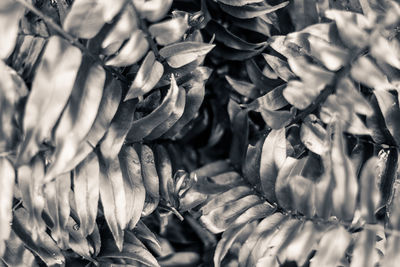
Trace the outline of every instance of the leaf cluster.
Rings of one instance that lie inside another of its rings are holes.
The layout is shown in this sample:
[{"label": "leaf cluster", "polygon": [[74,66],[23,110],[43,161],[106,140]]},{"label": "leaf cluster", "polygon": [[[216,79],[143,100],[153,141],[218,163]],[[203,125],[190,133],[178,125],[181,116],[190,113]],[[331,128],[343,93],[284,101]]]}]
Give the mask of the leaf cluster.
[{"label": "leaf cluster", "polygon": [[50,1],[3,0],[0,4],[0,166],[0,244],[1,266],[288,266],[395,266],[399,260],[400,208],[397,177],[400,140],[399,51],[400,6],[396,1],[382,0],[351,1],[183,0],[64,0]]}]

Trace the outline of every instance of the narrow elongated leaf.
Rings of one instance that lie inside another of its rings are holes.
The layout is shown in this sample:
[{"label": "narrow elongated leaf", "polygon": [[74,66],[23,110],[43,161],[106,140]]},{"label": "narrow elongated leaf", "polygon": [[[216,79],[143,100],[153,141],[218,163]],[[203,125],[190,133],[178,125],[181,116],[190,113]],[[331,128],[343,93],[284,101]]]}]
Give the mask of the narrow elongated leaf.
[{"label": "narrow elongated leaf", "polygon": [[357,81],[369,87],[377,89],[381,89],[386,87],[391,88],[388,80],[386,76],[376,65],[371,59],[366,56],[357,59],[357,61],[353,63],[351,70],[351,76]]},{"label": "narrow elongated leaf", "polygon": [[47,39],[43,37],[36,37],[29,35],[22,36],[20,35],[17,39],[17,43],[13,54],[9,57],[8,61],[8,65],[11,67],[25,79],[25,81],[32,81],[39,61],[44,48],[47,42]]},{"label": "narrow elongated leaf", "polygon": [[122,147],[125,140],[125,138],[129,131],[131,125],[134,118],[134,113],[136,108],[137,100],[133,99],[120,104],[120,105],[115,115],[107,132],[103,138],[100,146],[100,150],[104,158],[112,159],[116,158]]},{"label": "narrow elongated leaf", "polygon": [[120,251],[122,251],[124,234],[123,230],[126,226],[126,203],[124,185],[118,159],[119,158],[106,160],[99,157],[100,169],[100,197],[105,218],[115,241],[116,245]]},{"label": "narrow elongated leaf", "polygon": [[159,264],[164,267],[189,266],[191,265],[193,266],[201,264],[201,258],[199,254],[200,253],[194,252],[189,251],[187,252],[176,252],[164,258],[158,260]]},{"label": "narrow elongated leaf", "polygon": [[314,211],[314,184],[311,180],[306,178],[299,175],[295,175],[289,182],[289,185],[293,199],[293,208],[305,215],[312,218]]},{"label": "narrow elongated leaf", "polygon": [[227,13],[233,16],[238,18],[245,19],[257,17],[266,14],[273,12],[284,7],[288,5],[290,3],[287,1],[274,6],[271,6],[264,2],[259,4],[258,3],[237,7],[239,6],[233,6],[221,3],[219,4],[222,10]]},{"label": "narrow elongated leaf", "polygon": [[347,105],[353,108],[356,113],[368,116],[372,116],[373,110],[371,104],[367,101],[355,87],[353,83],[350,79],[341,79],[338,84],[336,91],[337,99],[339,103]]},{"label": "narrow elongated leaf", "polygon": [[298,159],[292,157],[288,157],[283,163],[277,174],[275,185],[275,192],[276,198],[279,204],[283,207],[287,209],[293,209],[294,205],[294,200],[292,192],[290,188],[291,179],[295,179],[295,176],[300,175],[304,175],[306,171],[307,163],[309,162],[310,156],[309,156]]},{"label": "narrow elongated leaf", "polygon": [[212,198],[208,200],[206,204],[200,208],[200,212],[201,211],[203,215],[205,215],[211,212],[215,209],[220,207],[232,201],[238,200],[238,199],[248,195],[252,194],[252,192],[250,188],[246,186],[242,185],[244,186],[235,186],[235,187]]},{"label": "narrow elongated leaf", "polygon": [[256,111],[262,112],[263,108],[270,110],[277,110],[282,108],[289,104],[288,103],[284,97],[283,94],[283,90],[285,89],[285,85],[281,85],[273,89],[273,90],[266,94],[258,98],[252,102],[247,105],[248,108],[253,110]]},{"label": "narrow elongated leaf", "polygon": [[44,194],[46,201],[49,215],[53,222],[54,226],[52,227],[52,231],[51,236],[57,243],[60,248],[65,249],[68,247],[69,237],[68,233],[66,230],[66,226],[68,222],[68,218],[70,213],[69,196],[71,185],[71,177],[70,173],[66,173],[57,177],[54,181],[47,183],[44,189]]},{"label": "narrow elongated leaf", "polygon": [[302,0],[294,2],[293,3],[293,4],[289,6],[289,13],[295,27],[296,31],[302,30],[304,28],[308,26],[313,24],[318,23],[319,20],[317,10],[316,2],[311,0]]},{"label": "narrow elongated leaf", "polygon": [[131,34],[130,38],[124,45],[116,56],[106,61],[106,64],[117,67],[121,67],[131,65],[135,63],[141,59],[145,55],[149,48],[149,44],[143,31],[138,29]]},{"label": "narrow elongated leaf", "polygon": [[66,171],[64,166],[68,164],[76,154],[80,145],[90,130],[97,115],[102,96],[105,79],[105,70],[97,63],[92,62],[89,58],[84,57],[83,62],[80,69],[68,103],[55,131],[55,136],[56,148],[54,157],[54,161],[47,170],[45,180],[48,180]]},{"label": "narrow elongated leaf", "polygon": [[80,224],[80,228],[84,235],[86,236],[93,232],[97,213],[99,197],[99,163],[96,154],[92,152],[82,163],[77,166],[73,173],[73,179],[74,197],[76,208],[77,213]]},{"label": "narrow elongated leaf", "polygon": [[107,78],[99,108],[96,118],[86,138],[87,142],[94,148],[100,140],[104,135],[109,127],[114,116],[117,111],[119,105],[121,100],[122,90],[120,82],[113,78],[109,76]]},{"label": "narrow elongated leaf", "polygon": [[63,27],[66,31],[80,38],[84,38],[89,39],[94,37],[100,30],[105,23],[105,21],[102,15],[104,6],[97,0],[76,0],[73,4],[71,9],[64,20]]},{"label": "narrow elongated leaf", "polygon": [[150,134],[153,129],[165,121],[173,111],[176,102],[179,94],[179,89],[177,85],[173,75],[172,76],[171,81],[171,85],[167,94],[160,105],[148,115],[140,119],[133,122],[130,130],[127,136],[127,142],[135,142],[141,140],[145,137]]},{"label": "narrow elongated leaf", "polygon": [[[253,260],[248,258],[254,256],[260,248],[254,248],[258,244],[258,240],[261,239],[267,243],[268,238],[274,233],[287,218],[283,214],[279,213],[276,213],[267,217],[260,222],[244,243],[240,251],[238,256],[239,266],[247,266],[247,263]],[[253,253],[253,249],[257,249]]]},{"label": "narrow elongated leaf", "polygon": [[345,145],[341,126],[339,120],[335,124],[335,135],[332,148],[332,168],[335,181],[335,186],[332,193],[333,201],[333,208],[336,215],[345,220],[350,220],[353,218],[356,202],[358,187],[357,179],[350,160],[345,151]]},{"label": "narrow elongated leaf", "polygon": [[230,115],[231,125],[232,132],[237,133],[233,136],[229,156],[231,161],[234,166],[241,166],[244,159],[248,144],[249,125],[248,116],[248,111],[244,109],[240,109],[238,104],[231,99],[228,104],[228,111],[233,110]]},{"label": "narrow elongated leaf", "polygon": [[216,175],[212,177],[205,177],[199,178],[197,182],[193,186],[192,188],[199,192],[209,194],[217,194],[223,192],[232,188],[232,186],[237,186],[242,184],[241,178],[240,174],[234,171],[230,171],[220,174]]},{"label": "narrow elongated leaf", "polygon": [[139,155],[140,159],[143,182],[144,186],[146,190],[146,201],[145,206],[143,211],[143,215],[147,215],[153,212],[158,205],[160,199],[159,180],[158,174],[156,169],[154,157],[154,153],[149,146],[142,144],[144,145],[137,146],[136,150]]},{"label": "narrow elongated leaf", "polygon": [[82,232],[77,229],[77,222],[69,216],[68,220],[67,225],[66,227],[68,231],[70,236],[69,241],[69,247],[75,252],[79,255],[88,260],[93,260],[91,256],[89,243],[85,236]]},{"label": "narrow elongated leaf", "polygon": [[[316,214],[323,218],[328,218],[331,214],[333,207],[333,199],[332,194],[335,184],[332,167],[333,168],[331,156],[330,153],[324,157],[324,172],[321,178],[317,182],[315,186],[315,198],[314,202],[316,210]],[[331,145],[328,146],[331,147]]]},{"label": "narrow elongated leaf", "polygon": [[213,49],[212,54],[217,55],[220,57],[230,60],[240,61],[249,59],[261,53],[265,48],[265,46],[261,46],[261,47],[255,50],[239,50],[225,46],[216,46],[214,50]]},{"label": "narrow elongated leaf", "polygon": [[5,59],[11,54],[14,49],[15,43],[16,43],[19,26],[19,22],[21,18],[24,13],[24,9],[22,5],[16,1],[10,0],[5,0],[0,3],[0,32],[2,37],[0,43],[0,59]]},{"label": "narrow elongated leaf", "polygon": [[246,69],[249,77],[253,84],[255,84],[258,88],[262,89],[262,91],[267,93],[271,91],[274,87],[279,85],[280,84],[277,80],[271,79],[264,75],[264,74],[257,64],[254,59],[250,59],[246,61]]},{"label": "narrow elongated leaf", "polygon": [[40,156],[36,156],[32,161],[30,166],[24,165],[18,168],[18,175],[17,179],[19,188],[21,192],[22,201],[24,202],[24,206],[29,214],[29,220],[31,223],[27,226],[32,234],[32,238],[34,241],[38,238],[38,234],[44,231],[46,226],[42,218],[42,212],[44,208],[45,202],[42,189],[44,174],[45,167],[43,161]]},{"label": "narrow elongated leaf", "polygon": [[166,46],[162,48],[159,52],[162,57],[166,59],[167,63],[174,68],[178,68],[183,66],[193,61],[206,54],[213,49],[216,45],[199,42],[195,42],[189,41],[187,42],[182,42]]},{"label": "narrow elongated leaf", "polygon": [[263,0],[218,0],[218,2],[233,6],[242,6],[250,4],[263,2]]},{"label": "narrow elongated leaf", "polygon": [[204,81],[196,83],[190,87],[188,92],[186,93],[185,108],[182,116],[178,120],[163,136],[163,138],[172,138],[179,134],[182,128],[190,122],[196,115],[203,101],[205,92]]},{"label": "narrow elongated leaf", "polygon": [[365,47],[368,43],[368,35],[366,31],[369,27],[369,22],[366,17],[359,13],[339,10],[330,9],[325,12],[325,16],[335,21],[337,26],[339,35],[343,43],[347,46],[353,48],[361,48]]},{"label": "narrow elongated leaf", "polygon": [[89,248],[91,255],[96,256],[99,254],[101,247],[101,238],[98,226],[96,225],[98,224],[94,224],[94,230],[87,238],[90,243],[90,247]]},{"label": "narrow elongated leaf", "polygon": [[29,217],[26,211],[22,207],[14,212],[12,227],[13,230],[24,243],[25,246],[27,247],[44,262],[47,266],[60,265],[65,264],[65,258],[60,249],[52,238],[44,231],[40,233],[40,238],[36,242],[32,240],[31,236],[31,232],[25,227],[30,223],[28,220]]},{"label": "narrow elongated leaf", "polygon": [[242,95],[253,99],[259,96],[260,94],[259,89],[254,85],[253,84],[246,81],[238,80],[234,79],[229,76],[225,76],[226,79],[230,86],[237,92]]},{"label": "narrow elongated leaf", "polygon": [[168,203],[172,204],[174,207],[178,205],[175,201],[174,196],[175,191],[173,177],[171,159],[168,152],[164,146],[158,145],[155,150],[155,155],[157,172],[160,179],[160,193],[161,197]]},{"label": "narrow elongated leaf", "polygon": [[368,223],[375,223],[375,211],[377,207],[380,202],[380,193],[377,184],[378,173],[377,172],[378,158],[374,157],[368,160],[364,165],[361,173],[360,184],[360,205],[361,217]]},{"label": "narrow elongated leaf", "polygon": [[309,86],[313,86],[316,88],[313,90],[322,90],[324,86],[330,83],[334,76],[334,74],[308,61],[306,57],[300,56],[301,57],[292,58],[292,57],[287,60],[293,73],[300,77],[303,83]]},{"label": "narrow elongated leaf", "polygon": [[229,250],[240,234],[246,231],[251,230],[256,226],[256,222],[250,222],[250,223],[231,228],[230,228],[222,234],[222,237],[220,241],[219,241],[215,250],[213,261],[214,261],[214,266],[217,267],[221,266],[221,262],[228,252]]},{"label": "narrow elongated leaf", "polygon": [[143,181],[141,170],[141,165],[139,156],[137,152],[133,148],[128,146],[124,146],[121,151],[120,156],[120,161],[121,169],[124,181],[130,186],[133,192],[132,195],[133,199],[131,203],[127,203],[127,208],[128,210],[127,215],[129,222],[129,228],[132,229],[138,222],[141,216],[145,201],[146,193]]},{"label": "narrow elongated leaf", "polygon": [[155,22],[163,18],[167,13],[171,7],[173,0],[148,0],[150,1],[144,0],[133,0],[133,2],[136,8],[142,17],[146,18],[147,20],[151,22]]},{"label": "narrow elongated leaf", "polygon": [[103,260],[112,258],[121,259],[125,259],[137,261],[147,266],[159,266],[158,262],[154,257],[147,249],[139,239],[135,236],[131,232],[127,231],[124,240],[125,240],[123,250],[118,250],[114,245],[113,247],[113,242],[104,242],[104,247],[101,253],[98,257]]},{"label": "narrow elongated leaf", "polygon": [[198,178],[203,177],[209,176],[209,177],[218,175],[219,174],[229,171],[233,170],[228,160],[220,160],[205,165],[198,169],[194,170],[191,174],[192,175],[196,175]]},{"label": "narrow elongated leaf", "polygon": [[295,44],[291,43],[289,43],[290,45],[287,44],[285,35],[275,35],[270,38],[270,47],[272,48],[276,51],[281,54],[288,59],[289,58],[302,56],[306,55],[305,51],[299,49],[299,46]]},{"label": "narrow elongated leaf", "polygon": [[104,135],[109,127],[114,116],[118,108],[121,98],[122,90],[120,82],[115,79],[110,79],[110,77],[107,77],[105,88],[103,90],[103,95],[100,103],[98,112],[92,126],[87,135],[85,139],[80,145],[76,155],[68,164],[65,168],[65,170],[71,170],[75,168],[84,158],[86,158],[93,149]]},{"label": "narrow elongated leaf", "polygon": [[[394,266],[400,258],[400,254],[397,252],[400,247],[400,238],[397,234],[393,234],[388,237],[385,249],[385,253],[383,258],[381,262],[381,266],[386,267]],[[393,230],[397,231],[400,230],[400,204],[399,206],[400,200],[399,195],[397,191],[392,201],[393,204],[390,219],[390,224]]]},{"label": "narrow elongated leaf", "polygon": [[136,97],[141,96],[149,92],[157,83],[161,78],[164,72],[164,68],[162,64],[156,60],[153,52],[149,51],[147,55],[143,61],[141,66],[125,98],[125,101]]},{"label": "narrow elongated leaf", "polygon": [[337,71],[346,64],[349,58],[349,55],[347,51],[314,35],[311,35],[307,38],[310,45],[310,51],[311,55],[318,59],[328,70],[333,71]]},{"label": "narrow elongated leaf", "polygon": [[261,200],[258,196],[254,195],[249,195],[234,201],[227,203],[220,207],[214,209],[209,213],[204,215],[204,213],[200,218],[200,222],[204,224],[211,232],[215,233],[219,233],[225,231],[234,220],[248,209],[255,205],[260,204]]},{"label": "narrow elongated leaf", "polygon": [[150,248],[158,254],[162,255],[162,249],[160,245],[160,242],[157,238],[155,234],[148,228],[146,224],[143,223],[143,221],[139,221],[135,227],[133,231],[136,237],[138,237],[146,246]]},{"label": "narrow elongated leaf", "polygon": [[207,25],[206,30],[211,34],[215,34],[216,38],[216,40],[224,44],[229,47],[240,50],[251,50],[258,49],[263,46],[264,46],[268,43],[264,42],[256,43],[251,43],[235,35],[227,29],[220,24],[214,20],[211,20]]},{"label": "narrow elongated leaf", "polygon": [[386,127],[388,128],[390,132],[397,144],[400,144],[400,133],[399,135],[400,127],[400,109],[398,100],[395,96],[390,93],[386,91],[380,90],[375,90],[374,93],[377,99],[380,109],[385,120]]},{"label": "narrow elongated leaf", "polygon": [[153,140],[158,138],[168,131],[180,118],[183,115],[186,103],[186,93],[185,89],[181,88],[179,88],[179,94],[172,112],[168,118],[163,122],[152,130],[150,134],[144,139],[149,140]]},{"label": "narrow elongated leaf", "polygon": [[237,227],[241,225],[246,224],[251,221],[264,218],[267,216],[271,215],[276,209],[277,208],[269,203],[270,202],[265,201],[263,202],[255,205],[251,207],[244,212],[242,214],[238,216],[230,226],[230,228]]},{"label": "narrow elongated leaf", "polygon": [[384,61],[394,67],[398,69],[400,69],[400,60],[398,54],[400,46],[399,47],[399,42],[395,39],[393,39],[389,40],[377,34],[373,36],[374,40],[370,42],[372,45],[371,50],[371,54],[376,58]]},{"label": "narrow elongated leaf", "polygon": [[278,130],[283,128],[288,125],[291,121],[293,119],[294,115],[292,111],[284,111],[286,110],[278,111],[270,110],[262,106],[261,108],[260,106],[260,112],[263,119],[269,127],[275,130]]},{"label": "narrow elongated leaf", "polygon": [[63,27],[66,31],[80,38],[90,39],[94,37],[100,30],[106,22],[110,22],[115,15],[119,12],[123,5],[125,1],[121,0],[113,1],[112,6],[107,0],[76,0],[73,4],[71,9],[64,20]]},{"label": "narrow elongated leaf", "polygon": [[323,122],[328,124],[333,121],[337,118],[343,125],[343,131],[359,135],[368,135],[372,132],[365,126],[363,122],[354,112],[354,108],[345,104],[344,105],[340,103],[340,100],[337,95],[330,95],[326,100],[322,106],[320,113],[320,117]]},{"label": "narrow elongated leaf", "polygon": [[277,175],[279,170],[286,158],[286,150],[285,133],[285,129],[281,129],[279,130],[272,130],[268,135],[263,145],[261,158],[260,171],[261,186],[264,194],[267,199],[272,202],[276,202],[275,189],[275,184]]},{"label": "narrow elongated leaf", "polygon": [[34,267],[38,267],[35,257],[31,251],[27,249],[21,239],[11,230],[11,234],[6,243],[6,251],[2,257],[2,261],[7,265],[4,266],[11,266],[20,267],[29,266]]},{"label": "narrow elongated leaf", "polygon": [[250,144],[249,145],[247,149],[246,156],[244,163],[242,166],[242,171],[245,178],[254,186],[260,187],[260,169],[262,153],[263,145],[266,137],[262,136],[255,144],[254,146]]},{"label": "narrow elongated leaf", "polygon": [[375,266],[373,259],[373,255],[375,251],[376,235],[376,231],[368,229],[364,229],[359,235],[357,240],[355,246],[352,256],[350,267],[371,267]]},{"label": "narrow elongated leaf", "polygon": [[284,262],[284,260],[295,261],[299,266],[303,266],[306,263],[310,253],[317,245],[324,232],[326,226],[320,226],[310,221],[306,221],[301,229],[299,229],[298,233],[294,239],[290,243],[286,249],[280,254],[283,256],[278,257],[280,262]]},{"label": "narrow elongated leaf", "polygon": [[320,93],[323,88],[320,90],[314,87],[311,87],[303,82],[296,80],[291,80],[293,81],[289,81],[284,89],[283,94],[286,100],[295,107],[302,110],[308,107],[317,97]]},{"label": "narrow elongated leaf", "polygon": [[37,70],[27,102],[25,109],[23,125],[25,139],[18,156],[18,163],[26,163],[38,152],[41,142],[46,138],[50,138],[50,132],[64,108],[71,93],[73,86],[81,60],[81,52],[66,41],[56,36],[52,36],[49,40],[42,58],[41,63]]},{"label": "narrow elongated leaf", "polygon": [[350,243],[351,239],[351,235],[341,226],[332,229],[326,232],[323,236],[319,243],[316,254],[311,260],[310,267],[324,266],[329,267],[336,267],[344,256],[344,253]]},{"label": "narrow elongated leaf", "polygon": [[15,126],[15,123],[16,115],[13,114],[19,114],[18,109],[17,111],[18,106],[21,102],[22,98],[28,94],[28,89],[21,77],[11,68],[6,65],[3,61],[0,61],[0,74],[2,78],[0,81],[0,132],[1,139],[0,142],[0,151],[4,152],[9,151],[14,149],[17,144],[19,137],[19,133]]},{"label": "narrow elongated leaf", "polygon": [[15,171],[13,167],[9,161],[6,158],[2,157],[0,159],[0,172],[1,170],[0,177],[1,177],[0,182],[0,186],[1,190],[0,197],[1,208],[0,209],[0,255],[3,255],[5,248],[4,242],[9,238],[11,230],[12,214],[13,189],[15,182]]},{"label": "narrow elongated leaf", "polygon": [[254,259],[255,266],[279,266],[278,257],[277,258],[278,253],[286,247],[292,240],[299,229],[304,223],[300,221],[295,219],[290,219],[282,224],[280,229],[274,234],[268,242],[261,242],[257,245],[261,248],[260,249],[259,257]]},{"label": "narrow elongated leaf", "polygon": [[315,115],[311,114],[305,118],[301,126],[300,131],[300,136],[301,140],[306,147],[311,151],[319,155],[323,155],[329,150],[325,143],[326,135],[326,131],[322,124]]},{"label": "narrow elongated leaf", "polygon": [[295,76],[290,69],[288,63],[281,59],[275,56],[267,54],[262,54],[268,64],[281,79],[287,82],[288,81],[294,78],[295,78]]},{"label": "narrow elongated leaf", "polygon": [[125,40],[126,41],[128,39],[133,31],[138,28],[138,21],[135,13],[131,5],[127,5],[122,12],[121,16],[118,21],[111,30],[101,44],[102,48],[102,52],[107,55],[113,55],[119,50]]}]

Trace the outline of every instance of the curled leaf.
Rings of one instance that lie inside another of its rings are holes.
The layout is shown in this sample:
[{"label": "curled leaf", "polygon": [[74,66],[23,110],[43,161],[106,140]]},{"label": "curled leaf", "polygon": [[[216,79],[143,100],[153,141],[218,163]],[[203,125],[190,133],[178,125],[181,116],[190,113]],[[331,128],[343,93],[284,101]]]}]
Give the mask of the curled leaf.
[{"label": "curled leaf", "polygon": [[153,129],[154,129],[165,121],[173,111],[176,102],[179,95],[179,89],[173,76],[172,75],[171,84],[169,90],[167,94],[160,105],[148,115],[140,119],[133,122],[130,130],[127,136],[127,142],[133,142],[141,140],[151,133]]},{"label": "curled leaf", "polygon": [[204,43],[198,42],[188,41],[169,45],[162,48],[159,52],[162,57],[166,59],[167,63],[174,68],[178,68],[183,66],[191,62],[208,53],[216,45]]}]

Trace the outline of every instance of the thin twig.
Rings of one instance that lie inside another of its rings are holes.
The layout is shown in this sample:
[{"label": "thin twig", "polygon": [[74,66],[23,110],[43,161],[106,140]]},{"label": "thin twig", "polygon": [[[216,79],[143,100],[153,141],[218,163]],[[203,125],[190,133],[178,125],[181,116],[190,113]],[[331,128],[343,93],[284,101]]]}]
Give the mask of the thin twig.
[{"label": "thin twig", "polygon": [[53,21],[53,19],[46,15],[38,9],[31,4],[24,0],[15,0],[22,5],[27,9],[39,17],[50,27],[62,37],[68,41],[74,46],[80,49],[83,53],[87,55],[102,65],[103,68],[111,73],[116,78],[122,82],[128,84],[128,82],[126,78],[113,68],[108,66],[96,55],[95,55],[89,50],[81,43],[80,43],[78,38],[74,37],[61,28],[58,24]]}]

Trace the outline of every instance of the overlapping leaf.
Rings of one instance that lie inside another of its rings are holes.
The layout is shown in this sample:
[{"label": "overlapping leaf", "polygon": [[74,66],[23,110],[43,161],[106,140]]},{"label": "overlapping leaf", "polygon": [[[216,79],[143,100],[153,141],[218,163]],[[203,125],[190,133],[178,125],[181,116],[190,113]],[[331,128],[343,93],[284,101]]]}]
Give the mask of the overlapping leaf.
[{"label": "overlapping leaf", "polygon": [[49,40],[40,65],[35,76],[25,109],[23,124],[24,132],[24,141],[19,153],[19,163],[26,163],[39,151],[41,143],[46,139],[51,138],[51,130],[58,119],[65,106],[72,91],[74,82],[81,62],[81,53],[78,48],[73,47],[66,41],[59,37],[53,36]]},{"label": "overlapping leaf", "polygon": [[0,5],[0,23],[1,27],[0,31],[2,36],[2,40],[0,42],[0,57],[2,60],[8,57],[12,52],[14,48],[17,39],[17,35],[19,26],[19,22],[24,12],[23,6],[19,3],[15,1],[9,0],[4,0]]}]

